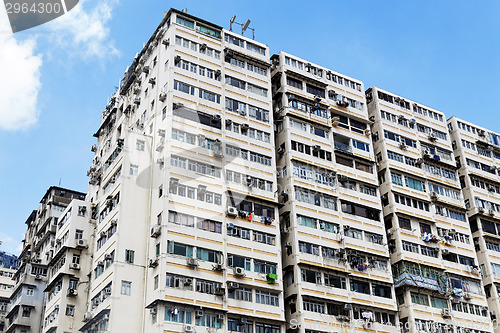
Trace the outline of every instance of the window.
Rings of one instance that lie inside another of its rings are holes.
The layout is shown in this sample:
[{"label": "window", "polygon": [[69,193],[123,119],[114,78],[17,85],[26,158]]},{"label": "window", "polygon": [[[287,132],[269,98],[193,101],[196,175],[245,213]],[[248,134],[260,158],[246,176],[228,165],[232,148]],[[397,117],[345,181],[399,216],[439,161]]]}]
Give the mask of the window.
[{"label": "window", "polygon": [[129,249],[125,250],[125,261],[128,263],[134,263],[134,259],[135,251],[131,250],[127,250]]},{"label": "window", "polygon": [[277,265],[274,263],[270,263],[263,261],[262,261],[255,259],[254,262],[254,271],[259,273],[266,274],[276,274],[277,272]]},{"label": "window", "polygon": [[121,288],[121,294],[124,295],[131,295],[131,282],[126,281],[122,281]]},{"label": "window", "polygon": [[192,322],[192,312],[179,309],[180,308],[167,306],[165,308],[164,320],[167,321],[179,323],[191,324]]},{"label": "window", "polygon": [[412,303],[422,305],[429,306],[429,299],[427,295],[420,294],[413,292],[411,292],[411,301]]},{"label": "window", "polygon": [[210,262],[217,263],[221,262],[221,255],[218,251],[200,248],[201,247],[197,247],[197,259]]},{"label": "window", "polygon": [[132,165],[131,163],[130,168],[130,175],[135,176],[139,175],[138,174],[138,166],[136,165]]},{"label": "window", "polygon": [[368,282],[361,281],[352,279],[350,281],[350,290],[353,291],[365,294],[370,294],[370,287]]},{"label": "window", "polygon": [[324,282],[325,286],[328,286],[341,289],[346,289],[346,278],[333,275],[325,273],[324,276]]},{"label": "window", "polygon": [[31,311],[31,307],[29,307],[23,306],[22,311],[22,317],[30,317]]},{"label": "window", "polygon": [[256,290],[255,295],[256,299],[256,303],[264,304],[269,305],[275,306],[279,306],[279,301],[278,294],[276,293],[263,291],[261,290]]},{"label": "window", "polygon": [[67,305],[65,313],[66,316],[74,316],[74,309],[75,309],[74,305]]},{"label": "window", "polygon": [[228,254],[227,263],[228,261],[227,265],[230,267],[240,267],[245,269],[246,270],[250,271],[251,269],[251,259],[231,254]]},{"label": "window", "polygon": [[188,245],[183,244],[172,241],[168,241],[168,247],[167,251],[168,253],[187,257],[192,258],[193,258],[193,247]]},{"label": "window", "polygon": [[376,296],[387,298],[392,298],[391,286],[386,286],[373,283],[372,286],[372,293],[375,297]]},{"label": "window", "polygon": [[75,239],[80,240],[78,239],[83,239],[83,230],[76,230],[75,233]]},{"label": "window", "polygon": [[136,145],[136,149],[140,151],[144,151],[145,149],[145,141],[141,140],[137,140]]},{"label": "window", "polygon": [[192,21],[179,16],[177,16],[176,21],[176,23],[180,24],[189,28],[194,29],[194,22]]},{"label": "window", "polygon": [[252,302],[252,289],[246,288],[241,288],[237,289],[228,291],[228,298],[232,299],[245,301],[250,302]]}]

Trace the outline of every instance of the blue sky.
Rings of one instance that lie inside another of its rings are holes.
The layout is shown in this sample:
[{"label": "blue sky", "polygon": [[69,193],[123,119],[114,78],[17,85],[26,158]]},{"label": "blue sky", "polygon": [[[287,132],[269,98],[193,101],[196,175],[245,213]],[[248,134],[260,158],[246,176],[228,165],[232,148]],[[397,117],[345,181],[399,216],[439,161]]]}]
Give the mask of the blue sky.
[{"label": "blue sky", "polygon": [[0,187],[0,238],[3,250],[18,254],[25,227],[25,221],[50,185],[58,185],[86,192],[88,179],[85,174],[93,159],[90,147],[96,140],[91,136],[99,126],[100,114],[134,56],[142,47],[170,7],[182,10],[187,7],[189,13],[228,28],[231,15],[237,15],[236,22],[244,22],[248,17],[256,33],[256,39],[269,45],[273,54],[283,50],[363,81],[366,88],[374,85],[443,111],[448,116],[455,115],[500,133],[499,110],[495,97],[500,88],[500,34],[500,1],[482,1],[480,7],[469,1],[331,1],[288,2],[268,1],[168,1],[86,0],[62,17],[44,25],[13,35],[9,32],[4,8],[0,5],[0,92]]}]

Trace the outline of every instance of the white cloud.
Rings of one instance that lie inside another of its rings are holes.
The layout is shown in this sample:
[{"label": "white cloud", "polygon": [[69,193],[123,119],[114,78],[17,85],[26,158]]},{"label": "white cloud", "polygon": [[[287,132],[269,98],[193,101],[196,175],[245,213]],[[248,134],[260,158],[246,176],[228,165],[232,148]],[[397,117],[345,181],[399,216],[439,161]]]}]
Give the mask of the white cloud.
[{"label": "white cloud", "polygon": [[[19,130],[28,128],[36,123],[40,112],[37,107],[38,95],[41,88],[40,75],[40,68],[42,64],[42,55],[35,54],[36,40],[34,36],[22,41],[18,41],[11,32],[5,9],[0,7],[0,72],[3,78],[0,82],[0,99],[2,103],[0,110],[0,130]],[[44,34],[37,36],[42,39],[49,35],[44,51],[47,55],[65,53],[87,60],[97,59],[101,61],[111,56],[120,54],[109,38],[109,29],[106,24],[112,19],[112,10],[119,0],[81,0],[79,4],[66,14],[46,24],[53,33],[48,35]]]},{"label": "white cloud", "polygon": [[101,60],[110,56],[115,56],[120,53],[114,46],[113,41],[109,39],[109,29],[106,24],[111,20],[113,8],[118,4],[118,0],[81,0],[79,4],[66,14],[55,20],[48,23],[48,27],[54,34],[51,39],[55,36],[55,46],[68,52],[72,55],[80,57],[86,60],[94,58]]},{"label": "white cloud", "polygon": [[37,100],[39,91],[41,87],[40,78],[40,68],[42,64],[42,56],[34,54],[35,46],[35,39],[30,39],[20,42],[14,38],[12,33],[0,33],[0,73],[2,73],[2,80],[0,80],[0,100],[3,104],[0,108],[0,129],[7,130],[18,130],[27,128],[36,123],[38,117]]}]

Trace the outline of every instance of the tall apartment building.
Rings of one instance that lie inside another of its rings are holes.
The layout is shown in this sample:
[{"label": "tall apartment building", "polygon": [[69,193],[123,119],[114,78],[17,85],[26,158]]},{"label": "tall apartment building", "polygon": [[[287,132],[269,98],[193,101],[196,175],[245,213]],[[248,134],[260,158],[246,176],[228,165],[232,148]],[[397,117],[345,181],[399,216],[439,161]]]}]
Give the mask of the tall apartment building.
[{"label": "tall apartment building", "polygon": [[15,284],[13,277],[16,271],[18,263],[17,256],[7,253],[3,251],[0,251],[0,332],[5,332],[6,325],[6,317],[9,301],[13,291]]},{"label": "tall apartment building", "polygon": [[[494,132],[452,116],[448,121],[448,127],[451,137],[455,157],[458,167],[459,178],[463,193],[474,244],[478,258],[489,308],[491,319],[496,322],[500,309],[499,297],[500,293],[500,237],[500,180],[499,176],[500,164],[500,135]],[[495,332],[500,332],[499,328],[495,325]]]},{"label": "tall apartment building", "polygon": [[103,113],[100,127],[96,133],[95,158],[90,171],[89,199],[96,232],[91,244],[93,255],[89,280],[89,304],[84,317],[86,321],[80,331],[89,333],[104,330],[115,332],[187,332],[208,330],[278,333],[284,328],[284,308],[276,176],[270,73],[269,48],[265,45],[183,12],[171,9],[126,72],[120,86]]},{"label": "tall apartment building", "polygon": [[280,212],[280,221],[282,232],[284,284],[288,329],[297,329],[301,332],[328,331],[337,331],[346,326],[355,330],[372,329],[381,332],[397,332],[397,310],[384,228],[381,212],[382,208],[378,191],[374,157],[370,136],[370,123],[368,119],[363,83],[289,54],[281,52],[271,58],[275,66],[272,73],[275,124],[277,128],[276,141],[281,205]]},{"label": "tall apartment building", "polygon": [[369,117],[374,122],[372,136],[378,169],[383,210],[388,239],[401,324],[406,324],[410,332],[430,331],[439,329],[449,332],[467,332],[475,326],[476,332],[490,332],[492,328],[488,313],[488,308],[484,292],[459,181],[452,145],[443,113],[418,103],[374,87],[366,91]]},{"label": "tall apartment building", "polygon": [[48,268],[56,253],[56,234],[62,213],[73,199],[84,200],[86,194],[54,186],[48,189],[40,202],[38,209],[33,211],[26,221],[27,229],[23,243],[23,249],[19,256],[19,268],[13,276],[15,283],[7,310],[5,332],[19,333],[17,332],[36,333],[41,332],[44,325],[45,295],[49,275]]}]

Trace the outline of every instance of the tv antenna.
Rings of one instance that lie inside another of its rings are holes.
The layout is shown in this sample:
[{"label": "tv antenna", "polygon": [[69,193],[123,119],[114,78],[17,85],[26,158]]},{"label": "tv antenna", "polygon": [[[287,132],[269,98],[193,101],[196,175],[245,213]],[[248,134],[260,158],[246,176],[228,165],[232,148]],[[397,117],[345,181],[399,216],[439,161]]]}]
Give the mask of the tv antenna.
[{"label": "tv antenna", "polygon": [[245,31],[248,29],[252,30],[252,39],[255,40],[255,29],[249,27],[251,21],[248,18],[247,20],[244,24],[236,22],[235,23],[236,15],[233,15],[233,16],[230,21],[230,31],[232,31],[232,27],[233,23],[237,24],[241,26],[241,35],[243,36]]}]

